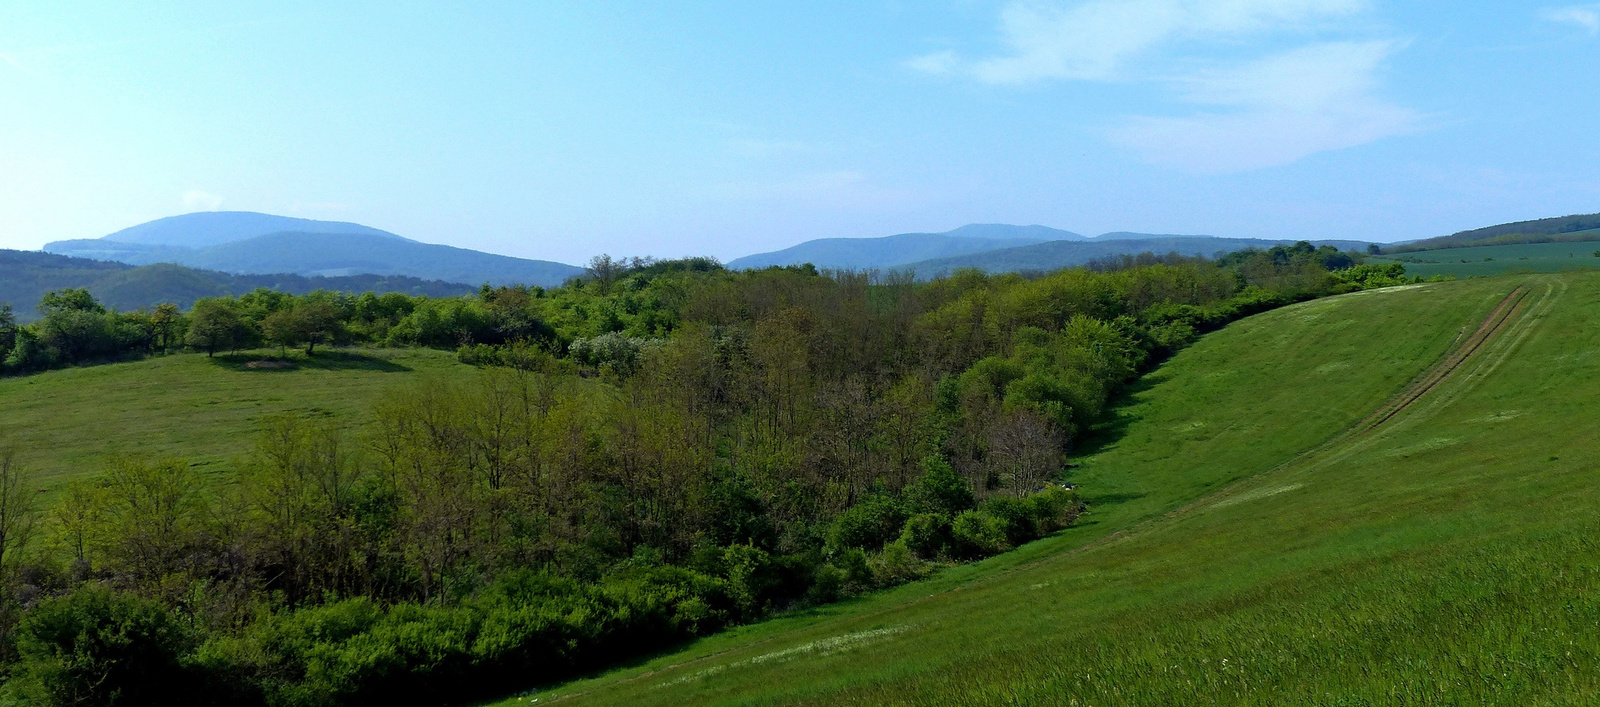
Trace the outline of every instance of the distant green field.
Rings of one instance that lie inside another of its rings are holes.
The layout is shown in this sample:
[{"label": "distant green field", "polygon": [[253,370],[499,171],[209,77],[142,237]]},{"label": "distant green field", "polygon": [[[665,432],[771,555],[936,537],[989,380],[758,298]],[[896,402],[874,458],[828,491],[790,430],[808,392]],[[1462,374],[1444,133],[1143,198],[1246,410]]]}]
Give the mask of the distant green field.
[{"label": "distant green field", "polygon": [[1392,259],[1404,262],[1408,274],[1425,276],[1452,275],[1459,277],[1491,276],[1514,272],[1556,272],[1583,269],[1600,268],[1600,241],[1587,242],[1518,244],[1429,250],[1398,254],[1390,258],[1380,256],[1368,259],[1374,262],[1387,262]]},{"label": "distant green field", "polygon": [[46,491],[75,475],[99,473],[110,455],[175,456],[186,458],[204,473],[227,469],[229,461],[252,449],[263,416],[284,412],[333,417],[355,426],[364,423],[372,402],[387,387],[417,374],[451,375],[474,370],[457,362],[454,353],[424,349],[322,350],[312,359],[291,353],[295,365],[288,369],[250,368],[246,365],[269,352],[249,352],[210,359],[200,354],[179,354],[126,363],[57,370],[24,377],[0,378],[0,443],[8,439],[20,442],[24,458]]},{"label": "distant green field", "polygon": [[1048,540],[885,593],[712,636],[643,663],[504,702],[596,704],[1339,704],[1593,704],[1600,692],[1600,396],[1592,386],[1600,370],[1600,274],[1569,273],[1464,280],[1365,292],[1297,305],[1247,319],[1206,337],[1153,373],[1107,431],[1109,442],[1080,459],[1073,476],[1093,505],[1087,521]]}]

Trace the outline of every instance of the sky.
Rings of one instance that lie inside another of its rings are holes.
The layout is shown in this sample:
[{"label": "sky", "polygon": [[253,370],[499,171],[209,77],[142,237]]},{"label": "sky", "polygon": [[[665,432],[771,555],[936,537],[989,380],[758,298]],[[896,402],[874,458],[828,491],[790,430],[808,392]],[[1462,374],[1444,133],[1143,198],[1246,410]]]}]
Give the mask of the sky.
[{"label": "sky", "polygon": [[821,237],[869,237],[988,223],[1041,224],[1088,234],[1114,231],[1390,241],[1429,237],[1509,221],[1600,210],[1600,4],[1349,0],[963,0],[812,2],[339,2],[88,3],[17,0],[0,4],[0,248],[36,249],[51,240],[98,237],[154,218],[202,210],[243,210],[364,223],[417,240],[579,264],[596,254],[739,257]]}]

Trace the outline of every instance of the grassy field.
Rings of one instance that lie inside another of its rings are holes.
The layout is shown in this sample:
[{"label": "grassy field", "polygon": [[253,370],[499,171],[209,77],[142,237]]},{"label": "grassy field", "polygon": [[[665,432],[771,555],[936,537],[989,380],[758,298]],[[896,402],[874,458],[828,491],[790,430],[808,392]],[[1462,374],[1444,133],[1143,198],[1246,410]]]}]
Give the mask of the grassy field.
[{"label": "grassy field", "polygon": [[1375,257],[1368,259],[1374,262],[1388,262],[1395,259],[1405,263],[1408,274],[1425,276],[1450,275],[1461,277],[1493,276],[1513,272],[1557,272],[1584,269],[1600,268],[1600,242],[1572,242],[1568,243],[1539,243],[1440,249],[1397,254],[1393,258]]},{"label": "grassy field", "polygon": [[717,635],[634,666],[509,700],[504,704],[714,704],[815,703],[876,704],[1588,704],[1600,699],[1600,485],[1600,399],[1591,388],[1600,366],[1600,274],[1570,273],[1466,280],[1360,293],[1298,305],[1245,320],[1207,337],[1152,374],[1073,475],[1094,505],[1086,523],[1014,552],[878,595]]},{"label": "grassy field", "polygon": [[223,471],[230,461],[251,448],[264,415],[286,412],[346,419],[352,427],[364,423],[372,401],[389,386],[416,374],[459,375],[474,370],[457,362],[454,353],[422,349],[346,350],[323,350],[310,359],[291,352],[289,368],[251,368],[249,363],[278,352],[246,352],[209,359],[201,354],[177,354],[134,362],[58,370],[24,377],[0,378],[0,443],[8,439],[19,442],[26,462],[46,492],[75,475],[98,473],[109,456],[130,454],[153,458],[176,456],[190,460],[202,473]]}]

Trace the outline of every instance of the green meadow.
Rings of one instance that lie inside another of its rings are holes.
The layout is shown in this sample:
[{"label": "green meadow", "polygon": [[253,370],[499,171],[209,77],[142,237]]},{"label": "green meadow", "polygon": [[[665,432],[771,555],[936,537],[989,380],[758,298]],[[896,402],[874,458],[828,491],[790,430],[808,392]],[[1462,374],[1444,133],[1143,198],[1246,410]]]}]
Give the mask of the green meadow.
[{"label": "green meadow", "polygon": [[185,458],[203,473],[222,472],[232,460],[249,450],[265,416],[282,413],[338,419],[353,428],[366,423],[375,398],[392,385],[415,374],[465,374],[475,369],[458,363],[454,353],[425,349],[323,350],[311,359],[291,352],[284,367],[276,367],[278,350],[245,352],[208,358],[202,354],[175,354],[134,362],[56,370],[23,377],[0,378],[0,433],[17,443],[40,486],[49,491],[70,477],[100,472],[111,455],[136,455],[152,459],[170,456]]},{"label": "green meadow", "polygon": [[[891,591],[714,635],[632,666],[508,699],[509,704],[1146,704],[1588,704],[1600,696],[1600,489],[1600,400],[1592,385],[1600,366],[1600,274],[1569,273],[1472,279],[1371,291],[1305,303],[1249,318],[1206,337],[1146,377],[1076,461],[1073,477],[1092,507],[1076,527],[1004,555]],[[1412,402],[1391,417],[1373,414],[1405,399]]]},{"label": "green meadow", "polygon": [[1556,272],[1600,268],[1600,241],[1517,244],[1426,250],[1369,258],[1374,262],[1387,262],[1396,260],[1404,263],[1408,274],[1429,277],[1437,275],[1452,275],[1460,278],[1498,275],[1515,272]]}]

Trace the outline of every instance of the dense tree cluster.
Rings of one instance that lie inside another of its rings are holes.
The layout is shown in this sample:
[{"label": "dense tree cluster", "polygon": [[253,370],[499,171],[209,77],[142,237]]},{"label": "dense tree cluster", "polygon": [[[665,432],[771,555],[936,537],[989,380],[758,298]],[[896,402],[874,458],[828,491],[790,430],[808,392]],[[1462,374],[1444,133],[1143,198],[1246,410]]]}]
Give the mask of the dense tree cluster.
[{"label": "dense tree cluster", "polygon": [[[68,485],[49,509],[34,509],[13,456],[0,455],[0,573],[6,592],[0,649],[12,694],[49,703],[164,700],[286,705],[470,700],[549,680],[778,610],[822,603],[1005,551],[1071,524],[1085,508],[1062,472],[1073,443],[1091,432],[1121,385],[1199,335],[1239,317],[1305,298],[1401,281],[1403,270],[1355,265],[1351,256],[1296,245],[1209,259],[1151,257],[1030,277],[964,272],[929,282],[801,267],[730,273],[709,261],[597,261],[587,277],[557,289],[485,287],[475,298],[441,299],[323,293],[294,297],[267,292],[199,302],[186,316],[171,312],[146,348],[190,347],[209,353],[262,343],[306,348],[348,342],[446,346],[483,370],[469,383],[423,380],[393,391],[374,411],[371,429],[354,434],[289,416],[268,420],[248,460],[229,477],[204,484],[181,460],[116,460],[103,474]],[[0,331],[69,362],[107,353],[82,342],[157,313],[109,314],[79,290],[51,294],[39,325]]]}]

